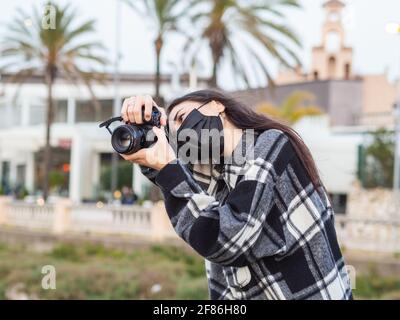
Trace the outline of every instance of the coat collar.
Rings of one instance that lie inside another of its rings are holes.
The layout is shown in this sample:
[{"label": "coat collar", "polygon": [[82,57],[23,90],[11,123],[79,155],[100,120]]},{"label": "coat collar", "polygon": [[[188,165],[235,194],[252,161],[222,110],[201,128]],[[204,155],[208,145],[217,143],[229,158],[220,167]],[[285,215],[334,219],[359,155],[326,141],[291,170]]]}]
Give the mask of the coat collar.
[{"label": "coat collar", "polygon": [[237,145],[230,156],[225,158],[223,163],[210,166],[209,164],[195,164],[192,169],[194,178],[203,188],[209,192],[213,192],[216,182],[223,178],[230,190],[235,187],[237,179],[241,174],[246,163],[252,153],[250,152],[254,145],[257,135],[254,130],[244,129]]}]

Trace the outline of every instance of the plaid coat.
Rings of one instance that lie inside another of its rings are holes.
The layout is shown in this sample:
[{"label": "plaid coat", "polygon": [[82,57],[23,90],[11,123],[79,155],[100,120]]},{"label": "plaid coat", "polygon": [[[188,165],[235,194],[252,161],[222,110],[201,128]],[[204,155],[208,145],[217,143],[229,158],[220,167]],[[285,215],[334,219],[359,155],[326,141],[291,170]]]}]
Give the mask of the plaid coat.
[{"label": "plaid coat", "polygon": [[245,129],[234,154],[242,154],[241,161],[232,156],[223,165],[205,166],[200,165],[190,166],[179,161],[169,164],[159,171],[141,166],[142,172],[161,188],[164,196],[167,213],[177,234],[205,259],[210,299],[353,299],[350,283],[344,260],[338,244],[334,227],[334,214],[329,200],[323,191],[315,189],[286,135],[279,130],[271,129],[257,135]]}]

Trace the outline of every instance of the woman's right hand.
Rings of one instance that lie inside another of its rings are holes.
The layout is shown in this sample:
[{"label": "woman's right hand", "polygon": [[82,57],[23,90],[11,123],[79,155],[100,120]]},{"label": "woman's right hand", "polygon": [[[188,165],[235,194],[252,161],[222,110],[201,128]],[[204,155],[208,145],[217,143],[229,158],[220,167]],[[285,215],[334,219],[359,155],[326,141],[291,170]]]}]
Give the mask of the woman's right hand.
[{"label": "woman's right hand", "polygon": [[[161,113],[161,117],[160,122],[162,126],[166,126],[167,122],[167,117],[164,109],[159,107],[150,95],[136,95],[138,96],[133,96],[124,100],[123,105],[121,111],[121,115],[123,119],[126,123],[141,124],[145,121],[149,121],[151,119],[152,109],[154,105]],[[144,105],[144,119],[142,119],[142,109]]]}]

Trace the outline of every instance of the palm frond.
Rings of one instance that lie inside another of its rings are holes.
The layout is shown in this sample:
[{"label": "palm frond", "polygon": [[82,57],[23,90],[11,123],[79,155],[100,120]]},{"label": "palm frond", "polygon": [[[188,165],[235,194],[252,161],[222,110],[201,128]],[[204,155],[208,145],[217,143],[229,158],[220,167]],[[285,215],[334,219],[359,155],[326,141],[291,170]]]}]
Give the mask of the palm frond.
[{"label": "palm frond", "polygon": [[231,56],[231,64],[233,69],[237,74],[245,82],[247,86],[250,86],[250,79],[237,53],[237,51],[232,43],[233,42],[228,41],[227,45]]},{"label": "palm frond", "polygon": [[305,91],[295,91],[288,95],[280,106],[277,106],[273,104],[268,102],[264,102],[259,105],[257,109],[259,111],[267,114],[277,119],[288,123],[289,124],[294,124],[300,120],[305,117],[317,116],[323,114],[321,108],[314,104],[315,97],[312,93]]},{"label": "palm frond", "polygon": [[65,43],[69,43],[70,42],[76,38],[83,35],[94,31],[94,26],[95,22],[94,20],[90,20],[82,24],[78,27],[70,31],[66,31],[69,29],[66,30],[65,39]]},{"label": "palm frond", "polygon": [[[89,62],[88,68],[93,63],[103,65],[108,63],[107,59],[99,54],[93,52],[105,49],[99,42],[86,42],[78,41],[83,39],[94,31],[94,20],[85,21],[77,25],[75,22],[77,19],[77,12],[68,5],[62,7],[56,6],[56,29],[42,28],[42,18],[36,7],[33,7],[30,16],[23,9],[18,9],[16,14],[17,18],[7,27],[7,35],[4,39],[3,50],[0,51],[0,55],[5,58],[12,57],[16,60],[40,62],[42,73],[48,65],[59,66],[61,61],[66,60],[76,63],[80,60]],[[29,26],[25,24],[26,17],[30,17],[32,23]],[[20,72],[24,71],[21,64]],[[15,65],[7,68],[15,67]],[[27,70],[30,69],[28,65]]]},{"label": "palm frond", "polygon": [[[284,9],[289,8],[300,8],[299,0],[270,0],[260,1],[250,0],[246,1],[234,0],[209,0],[204,2],[210,5],[208,9],[201,8],[192,14],[191,18],[194,23],[198,23],[201,21],[207,21],[207,25],[203,28],[202,37],[209,40],[210,49],[214,58],[214,66],[220,67],[220,63],[226,48],[230,53],[231,66],[235,72],[242,75],[245,82],[249,85],[249,80],[246,76],[246,71],[241,60],[232,44],[232,40],[238,36],[238,31],[243,32],[260,44],[268,55],[288,68],[292,68],[296,65],[301,64],[295,50],[301,47],[301,43],[298,37],[292,29],[283,21],[284,17]],[[247,49],[255,64],[260,66],[269,83],[273,86],[272,77],[267,67],[267,63],[261,59],[254,49],[250,48]],[[197,2],[192,0],[192,4]]]},{"label": "palm frond", "polygon": [[16,83],[17,85],[16,89],[13,95],[12,100],[13,104],[15,104],[19,95],[21,89],[23,85],[27,80],[29,78],[37,72],[37,68],[26,68],[12,75],[9,81],[11,83]]},{"label": "palm frond", "polygon": [[79,69],[78,67],[74,66],[72,70],[71,70],[73,74],[74,75],[84,83],[90,94],[91,98],[91,102],[97,114],[100,114],[101,110],[101,105],[98,100],[94,92],[92,85],[92,79],[98,75],[97,73],[93,72],[87,72]]}]

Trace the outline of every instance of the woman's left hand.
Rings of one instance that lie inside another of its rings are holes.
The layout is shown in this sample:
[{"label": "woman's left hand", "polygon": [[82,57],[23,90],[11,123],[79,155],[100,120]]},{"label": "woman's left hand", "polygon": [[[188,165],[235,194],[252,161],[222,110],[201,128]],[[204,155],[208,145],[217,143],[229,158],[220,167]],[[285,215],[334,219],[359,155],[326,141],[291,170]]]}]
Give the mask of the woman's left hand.
[{"label": "woman's left hand", "polygon": [[130,155],[121,155],[125,160],[158,170],[160,170],[169,163],[176,159],[176,156],[170,144],[169,144],[166,136],[164,130],[157,127],[153,127],[153,131],[157,138],[157,142],[149,148],[142,149],[137,152]]}]

